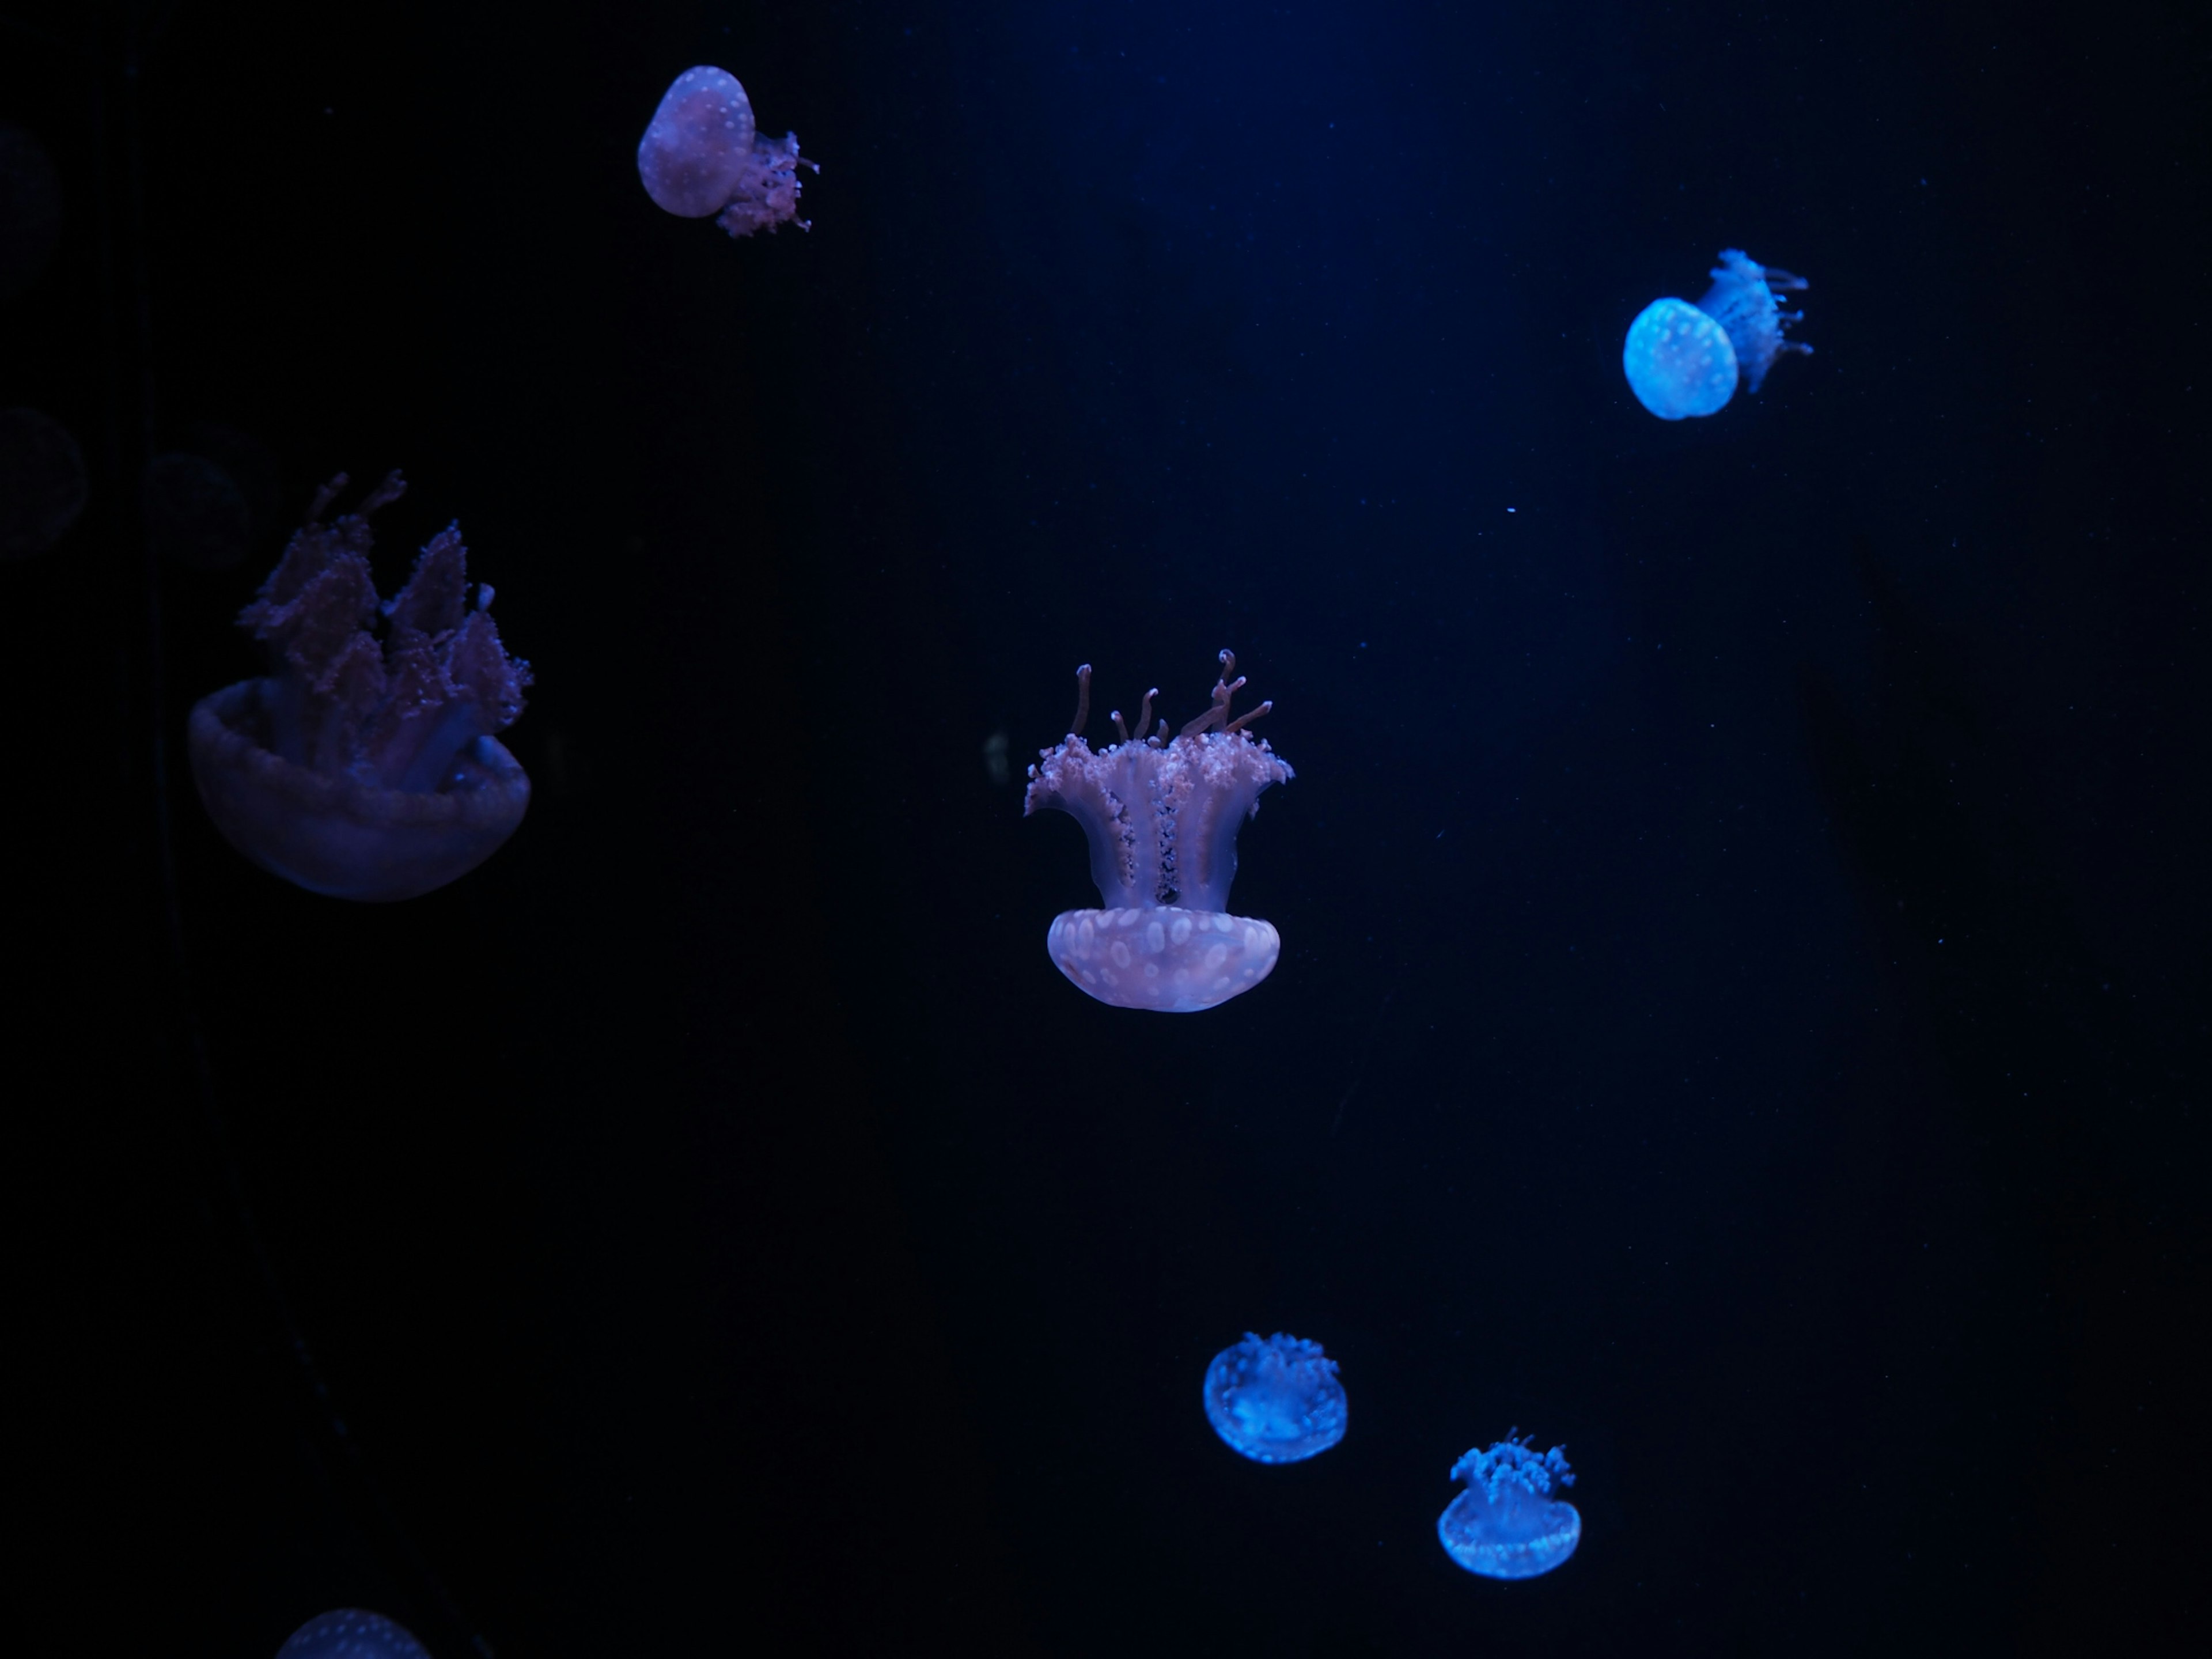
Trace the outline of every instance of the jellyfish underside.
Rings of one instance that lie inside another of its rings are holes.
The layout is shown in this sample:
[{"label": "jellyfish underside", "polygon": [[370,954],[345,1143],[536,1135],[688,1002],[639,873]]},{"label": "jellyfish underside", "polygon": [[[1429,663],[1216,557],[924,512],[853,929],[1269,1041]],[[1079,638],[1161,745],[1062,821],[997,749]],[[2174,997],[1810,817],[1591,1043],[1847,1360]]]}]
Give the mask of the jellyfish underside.
[{"label": "jellyfish underside", "polygon": [[732,239],[775,228],[787,221],[809,229],[809,222],[797,218],[801,164],[818,173],[817,164],[800,155],[795,132],[777,139],[758,135],[750,100],[737,78],[710,64],[689,69],[669,87],[640,143],[637,158],[641,179],[653,202],[672,216],[690,218],[713,217]]},{"label": "jellyfish underside", "polygon": [[[530,780],[495,734],[520,714],[529,667],[507,656],[488,611],[491,590],[480,586],[474,609],[466,606],[465,553],[456,527],[432,538],[400,595],[380,605],[368,572],[367,515],[404,489],[395,472],[352,514],[323,526],[320,515],[346,481],[343,475],[325,488],[278,567],[240,620],[272,648],[272,672],[214,692],[192,708],[186,732],[195,783],[212,820],[235,848],[270,872],[319,895],[369,902],[402,901],[441,887],[483,862],[517,828],[529,804]],[[366,624],[380,615],[390,625],[381,647]]]},{"label": "jellyfish underside", "polygon": [[1067,737],[1032,767],[1024,811],[1059,810],[1075,817],[1085,830],[1101,908],[1063,912],[1048,929],[1048,953],[1069,981],[1100,1002],[1134,1009],[1181,1012],[1212,1008],[1264,980],[1279,957],[1280,937],[1271,923],[1228,914],[1225,905],[1236,868],[1236,836],[1264,789],[1293,776],[1290,768],[1243,729],[1273,707],[1270,702],[1231,720],[1229,707],[1243,678],[1232,680],[1234,655],[1224,650],[1211,707],[1170,740],[1164,720],[1148,736],[1154,690],[1146,693],[1133,737],[1114,713],[1120,741],[1094,754],[1080,736],[1089,709],[1089,666],[1079,669],[1078,710]]},{"label": "jellyfish underside", "polygon": [[1571,1504],[1528,1494],[1510,1486],[1494,1500],[1478,1489],[1464,1492],[1449,1505],[1438,1524],[1443,1547],[1458,1565],[1479,1576],[1509,1580],[1535,1577],[1560,1565],[1574,1552],[1580,1537],[1580,1516]]},{"label": "jellyfish underside", "polygon": [[1758,392],[1776,360],[1786,351],[1810,355],[1812,347],[1784,338],[1786,325],[1802,319],[1802,313],[1782,313],[1775,299],[1776,293],[1802,291],[1809,286],[1805,279],[1776,267],[1762,266],[1740,250],[1723,250],[1709,289],[1695,305],[1673,297],[1656,301],[1634,319],[1624,345],[1623,368],[1635,396],[1648,410],[1662,419],[1677,420],[1715,414],[1731,399],[1740,380],[1751,393]]},{"label": "jellyfish underside", "polygon": [[1270,1465],[1303,1461],[1334,1446],[1343,1437],[1347,1419],[1346,1397],[1333,1360],[1328,1359],[1318,1344],[1279,1333],[1266,1340],[1249,1332],[1243,1340],[1214,1356],[1204,1382],[1204,1403],[1208,1419],[1221,1439],[1241,1455]]},{"label": "jellyfish underside", "polygon": [[1574,1553],[1580,1538],[1581,1517],[1572,1504],[1550,1496],[1556,1486],[1572,1485],[1575,1478],[1559,1447],[1540,1456],[1511,1432],[1490,1448],[1470,1450],[1452,1470],[1452,1476],[1468,1485],[1438,1517],[1439,1540],[1454,1562],[1471,1573],[1494,1579],[1516,1580],[1535,1577],[1559,1566]]}]

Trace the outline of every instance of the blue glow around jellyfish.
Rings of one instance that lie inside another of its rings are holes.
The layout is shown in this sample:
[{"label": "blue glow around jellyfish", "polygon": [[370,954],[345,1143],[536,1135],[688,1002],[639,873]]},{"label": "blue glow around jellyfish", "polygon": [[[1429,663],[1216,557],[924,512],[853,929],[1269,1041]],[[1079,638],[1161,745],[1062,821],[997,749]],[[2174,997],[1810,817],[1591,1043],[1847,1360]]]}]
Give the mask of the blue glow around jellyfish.
[{"label": "blue glow around jellyfish", "polygon": [[1536,1577],[1560,1565],[1575,1552],[1581,1533],[1580,1516],[1572,1505],[1550,1496],[1555,1487],[1573,1485],[1575,1478],[1560,1446],[1538,1455],[1510,1429],[1507,1437],[1486,1449],[1472,1449],[1451,1470],[1452,1478],[1466,1481],[1468,1489],[1457,1496],[1438,1518],[1438,1534],[1443,1547],[1456,1565],[1480,1576],[1507,1581]]},{"label": "blue glow around jellyfish", "polygon": [[1222,1440],[1242,1455],[1267,1464],[1301,1462],[1334,1446],[1343,1437],[1346,1425],[1346,1402],[1335,1362],[1325,1357],[1320,1344],[1279,1333],[1265,1340],[1248,1332],[1243,1340],[1216,1355],[1206,1370],[1203,1391],[1206,1415]]},{"label": "blue glow around jellyfish", "polygon": [[1740,380],[1755,394],[1778,357],[1786,351],[1810,355],[1812,347],[1784,338],[1785,325],[1802,319],[1802,313],[1782,313],[1774,295],[1808,289],[1807,280],[1777,268],[1760,265],[1740,250],[1723,250],[1711,286],[1695,306],[1674,297],[1657,300],[1638,314],[1629,330],[1623,352],[1623,369],[1639,403],[1666,421],[1708,416],[1726,406]]},{"label": "blue glow around jellyfish", "polygon": [[278,1651],[277,1659],[431,1659],[428,1650],[404,1627],[378,1613],[357,1609],[342,1609],[320,1613],[296,1630]]}]

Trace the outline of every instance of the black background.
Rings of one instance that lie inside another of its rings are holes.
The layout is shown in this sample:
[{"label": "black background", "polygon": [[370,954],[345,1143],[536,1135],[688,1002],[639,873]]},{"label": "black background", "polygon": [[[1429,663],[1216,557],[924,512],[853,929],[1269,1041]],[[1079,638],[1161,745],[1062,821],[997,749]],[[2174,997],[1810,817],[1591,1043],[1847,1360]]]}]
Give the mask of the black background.
[{"label": "black background", "polygon": [[[0,569],[7,708],[14,1504],[39,1537],[10,1600],[26,1650],[264,1655],[319,1607],[380,1607],[447,1656],[739,1652],[1818,1653],[2180,1650],[2202,1624],[2205,1042],[2207,24],[2200,8],[2124,4],[2037,21],[2022,8],[1094,4],[94,9],[7,4],[0,113],[46,143],[67,193],[55,260],[0,311],[0,398],[62,419],[93,459],[94,507],[53,552]],[[537,781],[529,822],[481,872],[410,904],[355,908],[285,888],[220,842],[180,770],[184,712],[257,660],[231,623],[318,480],[400,466],[413,488],[379,520],[385,579],[453,516],[538,685],[509,742]],[[1044,958],[1049,915],[1092,901],[1075,827],[1020,816],[1018,767],[1064,727],[1080,660],[1110,708],[1158,684],[1170,720],[1197,712],[1224,645],[1278,708],[1261,729],[1298,771],[1244,833],[1236,907],[1283,930],[1274,978],[1218,1012],[1169,1020],[1090,1004]],[[633,149],[666,82],[696,62],[724,64],[821,165],[811,230],[736,243],[644,198]],[[1619,341],[1650,298],[1698,295],[1722,246],[1809,276],[1802,358],[1707,422],[1656,422],[1626,392]],[[1516,1425],[1574,1458],[1585,1538],[1565,1569],[1520,1586],[1470,1579],[1434,1543],[1453,1460]],[[1248,1466],[1212,1438],[1197,1401],[1206,1358],[1246,1328],[1317,1337],[1344,1366],[1351,1434],[1309,1466]],[[241,567],[148,566],[133,487],[146,455],[215,423],[266,447],[283,509]]]}]

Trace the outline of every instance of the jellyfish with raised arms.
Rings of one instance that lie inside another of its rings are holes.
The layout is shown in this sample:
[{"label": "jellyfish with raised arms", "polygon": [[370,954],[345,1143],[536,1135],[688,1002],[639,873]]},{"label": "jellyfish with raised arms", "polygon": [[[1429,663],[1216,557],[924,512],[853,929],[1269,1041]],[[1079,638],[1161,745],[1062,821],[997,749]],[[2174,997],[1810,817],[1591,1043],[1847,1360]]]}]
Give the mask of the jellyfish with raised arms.
[{"label": "jellyfish with raised arms", "polygon": [[1774,295],[1808,289],[1807,280],[1778,268],[1761,265],[1738,249],[1721,252],[1721,264],[1709,273],[1713,283],[1696,305],[1673,297],[1656,300],[1633,320],[1624,345],[1623,367],[1632,392],[1647,410],[1666,421],[1710,416],[1727,405],[1741,380],[1750,393],[1757,393],[1776,360],[1786,351],[1810,355],[1812,347],[1784,338],[1785,325],[1802,319],[1802,312],[1782,313]]},{"label": "jellyfish with raised arms", "polygon": [[1273,708],[1271,701],[1231,720],[1231,701],[1246,682],[1224,649],[1210,708],[1170,739],[1166,720],[1151,732],[1155,689],[1146,693],[1133,736],[1117,709],[1112,715],[1120,740],[1094,753],[1081,736],[1089,709],[1091,666],[1079,668],[1079,703],[1067,736],[1030,769],[1024,813],[1047,808],[1067,812],[1083,824],[1103,908],[1064,911],[1048,930],[1048,953],[1068,980],[1096,1000],[1125,1008],[1190,1012],[1215,1006],[1266,979],[1279,955],[1279,935],[1267,921],[1226,914],[1228,894],[1237,868],[1236,838],[1265,788],[1293,777],[1291,768],[1243,728]]},{"label": "jellyfish with raised arms", "polygon": [[[472,604],[457,524],[424,545],[404,588],[380,604],[370,571],[368,515],[404,491],[394,471],[352,513],[325,525],[322,515],[348,482],[343,473],[322,489],[273,573],[238,620],[271,650],[271,672],[210,694],[192,708],[186,736],[195,783],[210,816],[232,846],[264,868],[314,893],[362,901],[404,900],[446,884],[487,860],[518,827],[529,801],[529,778],[496,736],[520,714],[530,668],[507,654],[489,611],[493,589],[478,583]],[[387,627],[381,644],[372,629],[380,618]]]},{"label": "jellyfish with raised arms", "polygon": [[1561,1445],[1539,1455],[1530,1449],[1528,1440],[1510,1429],[1505,1440],[1471,1450],[1453,1467],[1450,1476],[1468,1485],[1439,1516],[1438,1533],[1443,1547],[1455,1564],[1479,1576],[1508,1581],[1532,1577],[1557,1568],[1574,1553],[1580,1538],[1581,1519],[1574,1506],[1551,1496],[1557,1487],[1574,1485],[1575,1478]]},{"label": "jellyfish with raised arms", "polygon": [[1279,1333],[1266,1340],[1249,1332],[1243,1340],[1213,1357],[1204,1378],[1203,1398],[1206,1417],[1220,1438],[1240,1455],[1256,1462],[1272,1464],[1301,1462],[1328,1449],[1342,1440],[1347,1421],[1346,1393],[1337,1376],[1337,1365],[1317,1343]]},{"label": "jellyfish with raised arms", "polygon": [[319,1614],[295,1631],[277,1653],[276,1659],[431,1659],[428,1651],[407,1629],[380,1613],[359,1609],[340,1609]]},{"label": "jellyfish with raised arms", "polygon": [[797,219],[800,165],[819,173],[819,165],[800,155],[795,131],[778,139],[759,135],[748,95],[733,75],[714,66],[700,64],[680,74],[665,94],[640,143],[637,155],[640,177],[649,197],[665,211],[684,218],[714,217],[732,239],[775,228],[787,221],[809,229],[809,222]]}]

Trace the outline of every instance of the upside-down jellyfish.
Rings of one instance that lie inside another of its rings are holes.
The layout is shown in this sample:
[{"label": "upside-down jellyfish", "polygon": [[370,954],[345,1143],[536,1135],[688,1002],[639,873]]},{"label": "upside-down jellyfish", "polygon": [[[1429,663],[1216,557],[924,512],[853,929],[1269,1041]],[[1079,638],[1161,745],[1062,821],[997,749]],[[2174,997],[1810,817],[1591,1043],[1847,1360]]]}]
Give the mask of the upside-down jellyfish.
[{"label": "upside-down jellyfish", "polygon": [[1117,710],[1111,714],[1121,740],[1094,754],[1080,735],[1088,715],[1091,667],[1079,668],[1079,703],[1068,735],[1030,769],[1024,814],[1047,808],[1066,811],[1083,823],[1103,908],[1064,911],[1048,930],[1048,952],[1066,976],[1089,996],[1114,1006],[1166,1012],[1209,1009],[1261,981],[1279,956],[1279,935],[1270,923],[1224,913],[1237,865],[1235,838],[1267,787],[1291,779],[1291,769],[1243,728],[1273,708],[1271,701],[1232,720],[1228,708],[1245,678],[1230,679],[1236,659],[1224,649],[1210,708],[1170,741],[1164,720],[1147,736],[1157,688],[1146,693],[1133,738]]},{"label": "upside-down jellyfish", "polygon": [[1456,1565],[1481,1577],[1510,1580],[1536,1577],[1564,1563],[1577,1548],[1582,1527],[1574,1506],[1549,1496],[1555,1486],[1574,1485],[1575,1477],[1560,1446],[1538,1455],[1510,1429],[1507,1437],[1486,1449],[1472,1449],[1451,1470],[1451,1478],[1466,1481],[1468,1489],[1456,1497],[1438,1518],[1438,1534],[1443,1547]]},{"label": "upside-down jellyfish", "polygon": [[1623,367],[1634,394],[1648,410],[1667,421],[1712,415],[1730,401],[1740,379],[1755,394],[1778,356],[1790,350],[1810,356],[1812,347],[1783,338],[1784,327],[1802,319],[1803,313],[1782,313],[1775,292],[1804,290],[1809,283],[1790,272],[1757,264],[1740,250],[1723,250],[1711,287],[1696,305],[1672,297],[1656,301],[1634,319],[1624,345]]},{"label": "upside-down jellyfish", "polygon": [[1340,1442],[1346,1426],[1346,1401],[1335,1362],[1325,1357],[1321,1345],[1280,1333],[1264,1340],[1249,1332],[1242,1340],[1216,1355],[1207,1368],[1202,1389],[1206,1415],[1220,1438],[1241,1455],[1264,1463],[1288,1463],[1310,1458]]},{"label": "upside-down jellyfish", "polygon": [[800,156],[795,131],[780,140],[758,136],[750,102],[738,79],[719,68],[702,64],[686,70],[669,87],[638,147],[638,167],[644,188],[656,204],[674,216],[690,218],[714,217],[732,239],[792,222],[806,230],[810,224],[795,217],[801,187],[796,169],[802,164],[819,173],[818,164]]},{"label": "upside-down jellyfish", "polygon": [[[273,573],[238,620],[272,649],[271,673],[216,691],[192,708],[186,735],[195,782],[212,819],[234,848],[264,868],[313,892],[361,901],[395,901],[447,884],[488,859],[521,822],[531,793],[527,775],[495,737],[520,714],[529,666],[507,656],[489,612],[492,588],[479,583],[471,605],[457,524],[431,538],[398,596],[380,605],[369,568],[369,514],[404,491],[394,471],[351,514],[325,526],[320,517],[347,482],[343,473],[322,489]],[[380,616],[389,624],[381,647],[371,629]]]},{"label": "upside-down jellyfish", "polygon": [[411,1633],[392,1620],[375,1613],[356,1609],[342,1609],[318,1614],[294,1632],[279,1650],[276,1659],[430,1659],[428,1653]]}]

